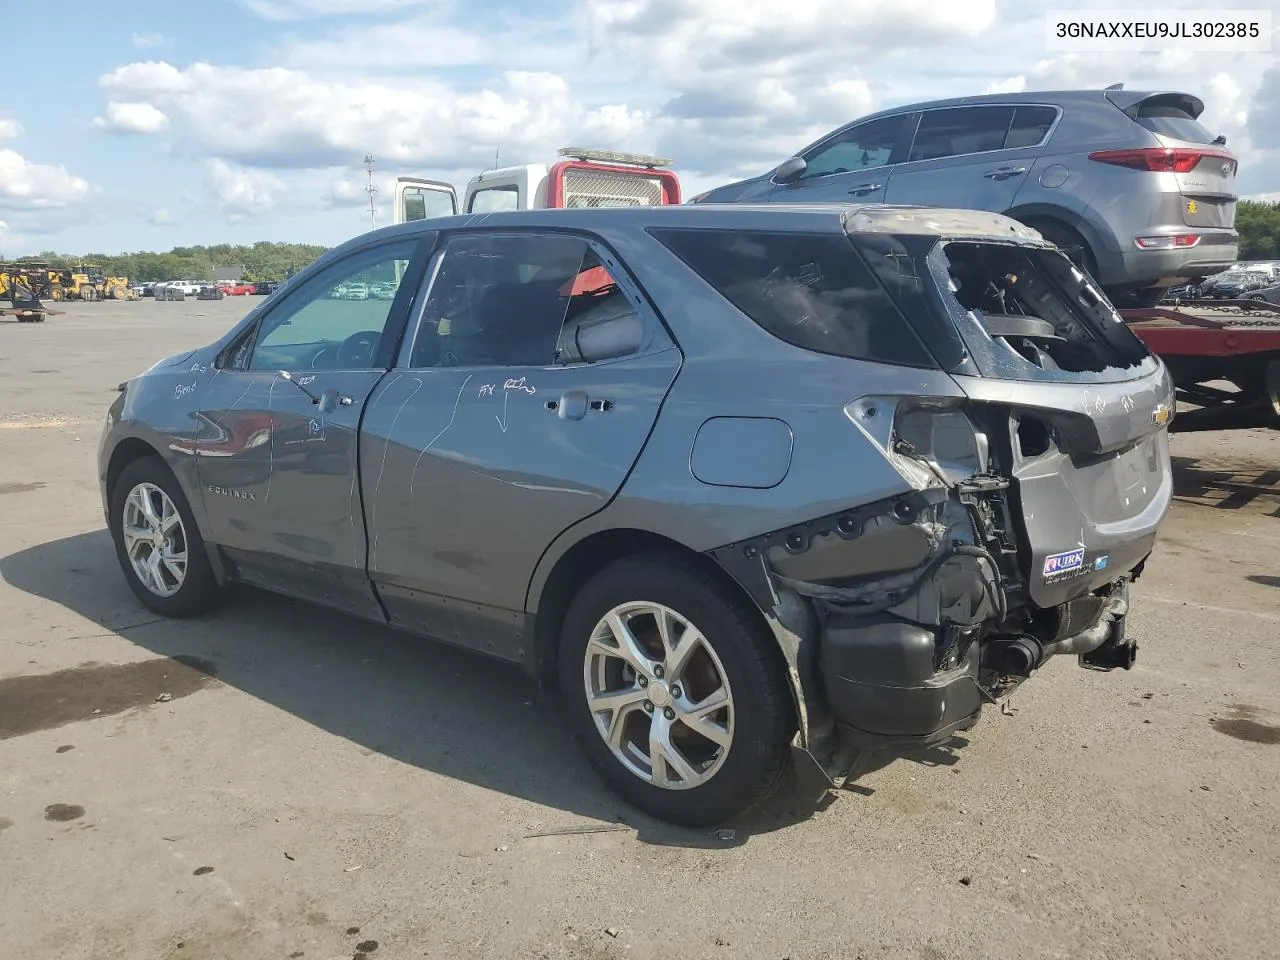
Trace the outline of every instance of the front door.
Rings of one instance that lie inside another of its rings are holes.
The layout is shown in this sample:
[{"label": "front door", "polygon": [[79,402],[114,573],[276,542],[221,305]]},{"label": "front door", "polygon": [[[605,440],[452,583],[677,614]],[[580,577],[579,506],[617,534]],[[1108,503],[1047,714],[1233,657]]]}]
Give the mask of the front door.
[{"label": "front door", "polygon": [[358,427],[365,404],[395,352],[422,263],[413,259],[425,243],[418,237],[374,244],[340,259],[290,291],[220,357],[221,364],[204,392],[194,449],[209,524],[207,538],[223,547],[243,579],[307,598],[321,600],[364,615],[382,617],[364,573],[366,549],[357,473]]},{"label": "front door", "polygon": [[361,468],[370,527],[370,573],[394,621],[504,658],[522,659],[521,614],[533,570],[542,553],[563,530],[604,507],[622,485],[645,442],[682,358],[629,276],[609,252],[579,236],[511,232],[450,235],[431,267],[434,275],[417,330],[404,349],[404,362],[375,390],[362,429]]},{"label": "front door", "polygon": [[459,213],[455,189],[447,182],[408,177],[401,177],[396,180],[393,199],[393,223],[397,224],[418,220],[452,216]]},{"label": "front door", "polygon": [[907,114],[872,119],[849,127],[808,151],[804,156],[807,166],[799,178],[776,187],[768,197],[771,202],[875,203],[884,201],[891,174],[901,149]]}]

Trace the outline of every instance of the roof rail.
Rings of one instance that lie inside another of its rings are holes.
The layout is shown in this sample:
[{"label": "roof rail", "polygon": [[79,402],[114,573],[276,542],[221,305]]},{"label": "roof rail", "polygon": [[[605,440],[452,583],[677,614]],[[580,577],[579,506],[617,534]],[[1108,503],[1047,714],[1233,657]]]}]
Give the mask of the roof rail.
[{"label": "roof rail", "polygon": [[565,147],[558,151],[560,156],[575,159],[642,166],[651,168],[669,166],[673,163],[673,159],[645,155],[577,147]]}]

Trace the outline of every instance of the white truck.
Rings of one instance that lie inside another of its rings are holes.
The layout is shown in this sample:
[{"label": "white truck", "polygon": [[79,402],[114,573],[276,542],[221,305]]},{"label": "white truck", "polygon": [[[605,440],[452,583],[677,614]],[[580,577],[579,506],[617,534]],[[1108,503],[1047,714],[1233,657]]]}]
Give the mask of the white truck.
[{"label": "white truck", "polygon": [[462,212],[479,213],[527,209],[681,204],[680,182],[673,171],[662,169],[673,162],[665,158],[599,150],[565,147],[558,152],[563,159],[552,165],[528,164],[490,170],[473,177],[467,185],[461,207],[454,187],[447,182],[410,177],[397,177],[394,194],[394,223],[449,216]]}]

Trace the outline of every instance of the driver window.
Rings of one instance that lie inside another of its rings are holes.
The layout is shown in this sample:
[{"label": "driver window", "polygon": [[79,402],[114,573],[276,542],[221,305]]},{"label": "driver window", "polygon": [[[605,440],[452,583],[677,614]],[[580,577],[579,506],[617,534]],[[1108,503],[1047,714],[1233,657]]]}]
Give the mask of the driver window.
[{"label": "driver window", "polygon": [[888,164],[905,119],[904,115],[881,118],[857,125],[818,148],[811,156],[806,158],[807,166],[802,180],[834,174],[853,172],[884,166]]},{"label": "driver window", "polygon": [[399,285],[419,242],[416,238],[363,250],[335,263],[286,296],[265,318],[250,361],[249,370],[351,370],[372,368]]}]

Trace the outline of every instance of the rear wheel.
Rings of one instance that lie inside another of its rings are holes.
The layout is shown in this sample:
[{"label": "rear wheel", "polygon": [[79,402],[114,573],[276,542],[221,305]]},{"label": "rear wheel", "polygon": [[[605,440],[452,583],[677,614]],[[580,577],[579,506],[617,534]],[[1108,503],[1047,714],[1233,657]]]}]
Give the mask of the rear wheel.
[{"label": "rear wheel", "polygon": [[146,457],[129,463],[119,476],[111,494],[110,527],[121,568],[133,592],[145,606],[161,615],[178,618],[193,616],[213,608],[222,595],[206,555],[204,542],[188,503],[174,475],[158,457]]},{"label": "rear wheel", "polygon": [[1040,232],[1046,240],[1059,247],[1070,260],[1092,277],[1096,277],[1097,267],[1096,259],[1088,243],[1078,231],[1062,223],[1052,220],[1031,218],[1025,221],[1027,225]]},{"label": "rear wheel", "polygon": [[50,294],[50,299],[56,302],[62,301],[64,298],[64,290],[62,286],[58,284],[56,284],[51,287]]},{"label": "rear wheel", "polygon": [[794,720],[781,657],[764,624],[741,595],[715,575],[679,558],[649,556],[622,559],[605,568],[586,584],[572,602],[565,621],[559,652],[561,693],[571,729],[592,764],[610,787],[634,806],[661,820],[698,827],[733,819],[773,792],[787,765]]}]

